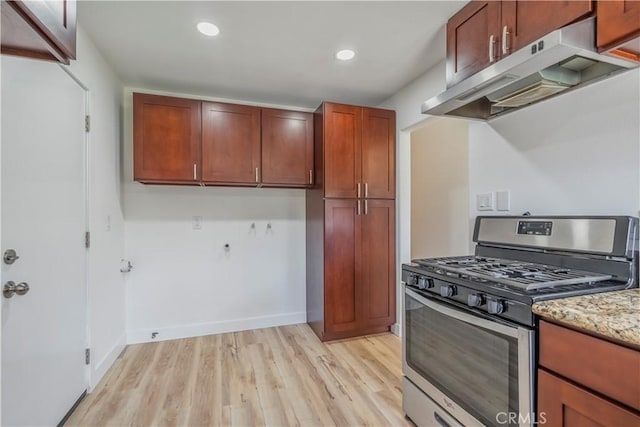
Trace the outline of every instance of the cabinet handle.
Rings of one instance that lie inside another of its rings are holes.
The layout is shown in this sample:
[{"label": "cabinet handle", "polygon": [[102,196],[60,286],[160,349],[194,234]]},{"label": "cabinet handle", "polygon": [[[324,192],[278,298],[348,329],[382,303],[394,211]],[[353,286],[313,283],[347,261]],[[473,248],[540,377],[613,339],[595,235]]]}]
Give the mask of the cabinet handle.
[{"label": "cabinet handle", "polygon": [[368,183],[365,183],[365,198],[368,198]]},{"label": "cabinet handle", "polygon": [[508,46],[508,37],[510,33],[508,29],[508,26],[504,25],[502,32],[502,53],[503,55],[507,54],[510,49]]},{"label": "cabinet handle", "polygon": [[357,198],[360,198],[361,196],[361,183],[357,183]]},{"label": "cabinet handle", "polygon": [[193,179],[196,180],[197,180],[197,165],[195,162],[193,165]]},{"label": "cabinet handle", "polygon": [[357,201],[357,214],[358,216],[361,215],[361,201],[359,198]]},{"label": "cabinet handle", "polygon": [[364,202],[364,214],[367,215],[368,213],[368,199],[365,199]]},{"label": "cabinet handle", "polygon": [[495,61],[494,49],[495,43],[495,37],[494,35],[490,35],[489,44],[489,62],[492,63]]},{"label": "cabinet handle", "polygon": [[310,169],[309,172],[309,184],[313,184],[313,170]]},{"label": "cabinet handle", "polygon": [[255,169],[255,182],[258,183],[259,181],[259,169],[257,166]]}]

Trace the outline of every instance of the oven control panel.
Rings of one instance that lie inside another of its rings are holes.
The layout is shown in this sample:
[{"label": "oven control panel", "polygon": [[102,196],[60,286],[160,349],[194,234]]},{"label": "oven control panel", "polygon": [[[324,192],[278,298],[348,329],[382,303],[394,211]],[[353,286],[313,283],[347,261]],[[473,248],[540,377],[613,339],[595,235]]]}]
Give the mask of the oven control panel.
[{"label": "oven control panel", "polygon": [[551,221],[528,221],[518,221],[517,234],[522,235],[534,235],[551,236],[553,224]]}]

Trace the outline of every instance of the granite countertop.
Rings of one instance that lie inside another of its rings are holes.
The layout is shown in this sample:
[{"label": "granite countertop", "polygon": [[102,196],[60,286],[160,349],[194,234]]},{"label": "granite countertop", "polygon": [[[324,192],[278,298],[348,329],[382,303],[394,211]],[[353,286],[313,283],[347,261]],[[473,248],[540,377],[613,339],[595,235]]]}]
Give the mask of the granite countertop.
[{"label": "granite countertop", "polygon": [[544,318],[578,328],[636,346],[640,346],[640,288],[631,289],[545,301],[538,302],[533,305],[533,312]]}]

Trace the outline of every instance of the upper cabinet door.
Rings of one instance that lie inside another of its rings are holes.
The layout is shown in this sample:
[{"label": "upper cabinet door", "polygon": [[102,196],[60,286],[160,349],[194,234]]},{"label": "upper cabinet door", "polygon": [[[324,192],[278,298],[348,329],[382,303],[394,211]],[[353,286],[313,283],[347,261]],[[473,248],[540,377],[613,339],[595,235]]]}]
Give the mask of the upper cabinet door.
[{"label": "upper cabinet door", "polygon": [[152,183],[181,183],[198,181],[199,158],[200,148],[200,101],[170,97],[133,93],[134,161],[134,180]]},{"label": "upper cabinet door", "polygon": [[597,2],[597,46],[602,50],[607,49],[636,37],[640,37],[640,1],[626,0],[610,0]]},{"label": "upper cabinet door", "polygon": [[70,59],[76,59],[76,2],[72,0],[33,0],[29,1],[2,1],[2,53],[10,54],[48,60],[53,60],[68,64]]},{"label": "upper cabinet door", "polygon": [[468,4],[449,20],[447,24],[447,53],[446,74],[447,88],[457,83],[483,69],[498,59],[498,47],[500,35],[500,2],[488,0],[474,0]]},{"label": "upper cabinet door", "polygon": [[391,199],[395,198],[395,158],[396,140],[395,111],[370,108],[363,108],[362,156],[362,165],[363,197],[370,198]]},{"label": "upper cabinet door", "polygon": [[313,114],[309,113],[262,108],[262,184],[277,186],[310,186],[313,182]]},{"label": "upper cabinet door", "polygon": [[502,2],[502,25],[500,37],[500,56],[504,57],[536,40],[552,31],[556,30],[593,13],[594,9],[593,2],[589,0],[547,1],[536,1],[508,0]]},{"label": "upper cabinet door", "polygon": [[260,108],[256,107],[221,103],[203,102],[202,107],[202,182],[209,183],[251,185],[257,185],[260,181]]},{"label": "upper cabinet door", "polygon": [[325,197],[346,198],[361,197],[363,190],[361,164],[362,115],[362,107],[329,103],[324,103],[324,175]]}]

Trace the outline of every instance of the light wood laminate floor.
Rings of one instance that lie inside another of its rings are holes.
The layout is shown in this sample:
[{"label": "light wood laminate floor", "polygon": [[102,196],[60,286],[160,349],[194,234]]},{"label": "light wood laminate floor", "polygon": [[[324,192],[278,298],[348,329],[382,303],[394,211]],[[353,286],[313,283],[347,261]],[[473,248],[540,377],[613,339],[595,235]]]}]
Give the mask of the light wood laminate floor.
[{"label": "light wood laminate floor", "polygon": [[391,426],[412,425],[404,418],[401,407],[401,341],[391,333],[325,344],[321,343],[306,324],[288,326],[129,346],[118,359],[92,394],[88,395],[68,420],[66,426],[205,426],[212,425],[255,426],[262,425],[285,426],[303,425],[326,426]]}]

